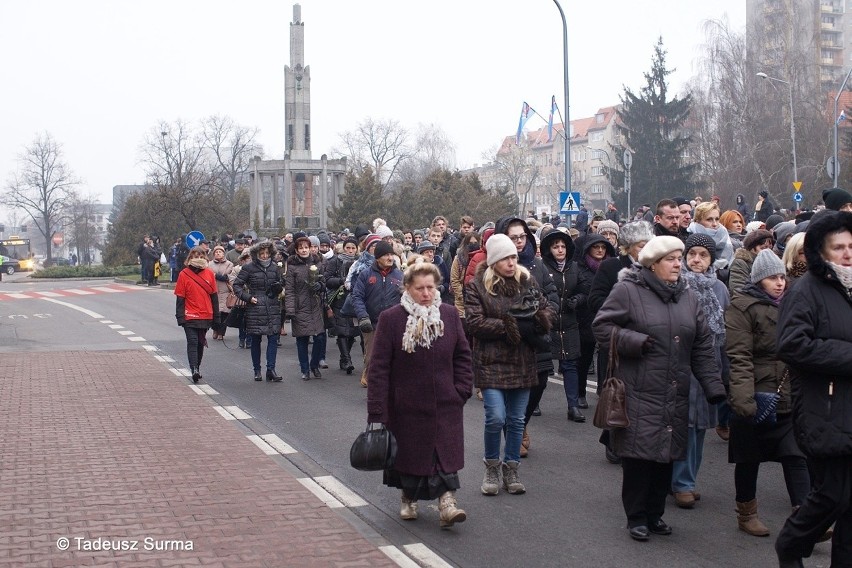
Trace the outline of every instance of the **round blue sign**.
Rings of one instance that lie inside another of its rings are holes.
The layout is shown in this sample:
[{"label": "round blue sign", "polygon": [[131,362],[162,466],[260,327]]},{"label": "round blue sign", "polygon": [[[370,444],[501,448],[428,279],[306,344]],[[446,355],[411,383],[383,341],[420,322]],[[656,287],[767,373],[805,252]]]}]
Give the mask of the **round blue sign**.
[{"label": "round blue sign", "polygon": [[801,193],[800,192],[796,192],[793,197],[794,201],[798,202],[797,203],[802,201],[803,199],[803,197]]},{"label": "round blue sign", "polygon": [[192,231],[186,235],[185,242],[188,248],[192,248],[199,245],[204,238],[204,234],[199,231]]}]

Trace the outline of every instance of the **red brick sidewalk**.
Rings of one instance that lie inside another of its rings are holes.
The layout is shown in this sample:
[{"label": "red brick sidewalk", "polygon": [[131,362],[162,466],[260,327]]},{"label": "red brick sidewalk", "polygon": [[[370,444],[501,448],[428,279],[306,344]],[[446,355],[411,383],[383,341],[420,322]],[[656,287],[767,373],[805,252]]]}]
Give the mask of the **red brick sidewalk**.
[{"label": "red brick sidewalk", "polygon": [[[391,560],[247,439],[234,424],[223,420],[209,404],[144,351],[112,352],[14,353],[0,357],[0,564],[19,566],[395,566]],[[99,551],[85,550],[105,541],[120,546],[139,548],[135,551]],[[68,537],[68,551],[59,550],[58,539]],[[166,547],[174,550],[145,550]]]}]

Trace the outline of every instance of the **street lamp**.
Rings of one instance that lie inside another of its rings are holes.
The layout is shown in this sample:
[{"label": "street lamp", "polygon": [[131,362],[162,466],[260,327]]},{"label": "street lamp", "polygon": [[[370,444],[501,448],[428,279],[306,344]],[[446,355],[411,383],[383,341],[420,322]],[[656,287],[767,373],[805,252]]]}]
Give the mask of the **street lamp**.
[{"label": "street lamp", "polygon": [[798,182],[796,153],[795,132],[794,113],[793,104],[793,87],[791,82],[770,76],[763,72],[760,72],[755,75],[760,78],[769,80],[771,85],[771,81],[782,83],[787,85],[789,90],[790,120],[790,132],[792,148],[793,172],[793,180],[794,184]]},{"label": "street lamp", "polygon": [[569,91],[568,58],[568,36],[566,19],[565,14],[558,0],[554,0],[562,18],[563,32],[563,48],[564,70],[564,100],[565,122],[563,126],[565,136],[564,155],[564,175],[566,182],[566,191],[571,192],[570,144],[570,139],[571,135],[570,130]]},{"label": "street lamp", "polygon": [[836,94],[834,101],[834,112],[833,117],[834,121],[833,132],[833,188],[838,186],[839,167],[838,156],[838,125],[839,121],[838,110],[838,103],[841,95],[845,88],[847,82],[852,74],[852,69],[850,69]]}]

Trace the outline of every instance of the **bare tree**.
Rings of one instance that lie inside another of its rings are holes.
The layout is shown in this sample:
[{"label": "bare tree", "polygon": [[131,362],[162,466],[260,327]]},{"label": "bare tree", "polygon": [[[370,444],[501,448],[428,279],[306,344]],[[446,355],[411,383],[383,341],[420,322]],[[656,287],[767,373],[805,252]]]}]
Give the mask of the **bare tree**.
[{"label": "bare tree", "polygon": [[394,188],[401,185],[410,184],[419,186],[434,172],[438,170],[454,171],[456,164],[456,148],[445,131],[435,124],[420,124],[415,134],[415,140],[410,158],[404,161],[398,166]]},{"label": "bare tree", "polygon": [[0,203],[23,211],[30,217],[45,240],[46,256],[50,260],[52,249],[51,239],[62,224],[66,202],[75,185],[79,183],[63,159],[61,146],[48,132],[36,136],[32,143],[18,156],[19,170],[13,174],[7,186],[7,193],[0,199]]},{"label": "bare tree", "polygon": [[342,149],[332,149],[333,154],[347,157],[348,162],[357,175],[363,172],[367,166],[371,167],[375,174],[376,178],[383,186],[387,186],[393,179],[397,168],[409,158],[413,152],[408,143],[409,133],[395,120],[376,120],[368,118],[351,131],[347,131],[340,135]]},{"label": "bare tree", "polygon": [[239,188],[245,186],[248,178],[247,174],[253,156],[263,157],[263,148],[256,141],[258,129],[244,126],[235,123],[230,117],[215,115],[202,121],[202,131],[201,135],[205,145],[212,153],[212,158],[215,167],[214,171],[219,179],[218,183],[224,190],[227,196],[232,199]]},{"label": "bare tree", "polygon": [[524,144],[517,145],[507,139],[500,149],[484,156],[485,159],[494,163],[498,169],[497,185],[507,188],[512,194],[517,196],[519,201],[518,210],[518,215],[524,215],[529,205],[535,202],[534,186],[541,173],[528,146]]},{"label": "bare tree", "polygon": [[72,194],[67,201],[66,211],[68,243],[70,247],[74,248],[80,263],[91,264],[94,250],[101,248],[103,244],[100,240],[96,229],[95,222],[97,211],[96,200],[90,196],[81,196],[77,194]]}]

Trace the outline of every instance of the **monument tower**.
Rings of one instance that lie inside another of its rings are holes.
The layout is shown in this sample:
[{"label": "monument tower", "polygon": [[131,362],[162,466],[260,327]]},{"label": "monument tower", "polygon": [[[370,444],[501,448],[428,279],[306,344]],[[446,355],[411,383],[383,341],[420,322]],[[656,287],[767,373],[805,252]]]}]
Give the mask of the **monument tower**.
[{"label": "monument tower", "polygon": [[301,18],[301,7],[296,3],[293,7],[293,20],[290,25],[290,64],[284,67],[285,99],[285,154],[283,160],[254,160],[250,171],[251,183],[250,201],[251,223],[261,229],[275,228],[283,233],[285,229],[318,229],[327,227],[329,206],[338,205],[343,192],[346,169],[346,159],[329,160],[324,153],[319,160],[312,159],[311,148],[310,77],[310,67],[304,65],[305,44],[304,37],[304,23]]}]

